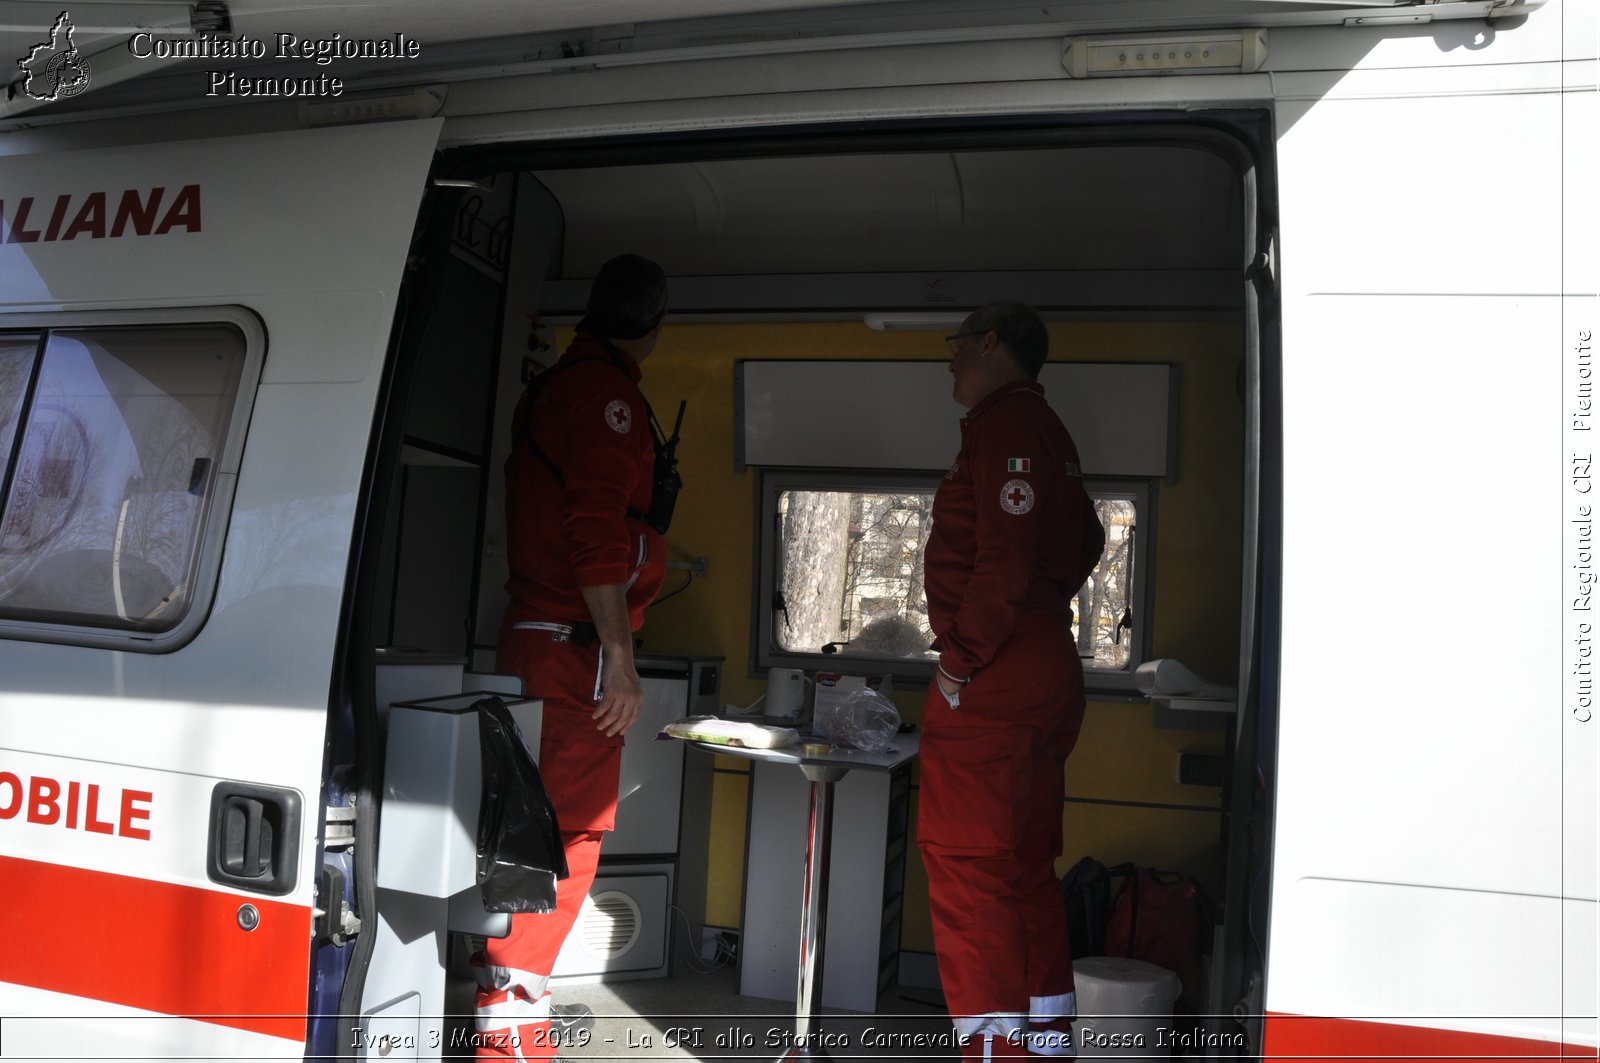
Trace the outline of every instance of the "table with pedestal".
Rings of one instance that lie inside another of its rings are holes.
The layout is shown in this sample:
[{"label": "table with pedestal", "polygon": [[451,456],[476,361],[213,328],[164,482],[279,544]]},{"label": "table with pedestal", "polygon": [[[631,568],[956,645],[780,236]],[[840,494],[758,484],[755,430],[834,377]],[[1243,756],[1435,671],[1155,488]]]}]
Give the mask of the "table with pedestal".
[{"label": "table with pedestal", "polygon": [[800,942],[796,996],[796,1027],[794,1041],[782,1058],[788,1059],[826,1055],[819,1042],[830,854],[832,845],[835,785],[852,771],[894,772],[915,757],[919,744],[919,735],[896,735],[892,749],[878,754],[852,750],[835,750],[807,756],[798,745],[762,750],[697,742],[698,747],[714,754],[748,760],[757,764],[786,765],[796,767],[810,785],[810,803],[801,898]]}]

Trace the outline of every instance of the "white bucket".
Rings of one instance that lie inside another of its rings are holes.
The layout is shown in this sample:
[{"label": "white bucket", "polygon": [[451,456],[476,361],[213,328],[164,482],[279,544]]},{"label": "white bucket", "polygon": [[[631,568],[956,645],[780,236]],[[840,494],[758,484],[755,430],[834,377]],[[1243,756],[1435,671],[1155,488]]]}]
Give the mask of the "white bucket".
[{"label": "white bucket", "polygon": [[1182,986],[1176,974],[1159,966],[1139,960],[1116,957],[1087,957],[1072,961],[1078,1017],[1074,1029],[1080,1058],[1150,1057],[1170,1054],[1173,1040],[1172,1009]]}]

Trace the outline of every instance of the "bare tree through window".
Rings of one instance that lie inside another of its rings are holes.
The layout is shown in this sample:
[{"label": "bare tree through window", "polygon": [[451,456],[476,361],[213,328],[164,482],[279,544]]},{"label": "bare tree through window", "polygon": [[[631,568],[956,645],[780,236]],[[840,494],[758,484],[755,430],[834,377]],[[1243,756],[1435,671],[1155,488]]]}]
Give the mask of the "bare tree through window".
[{"label": "bare tree through window", "polygon": [[[818,653],[831,646],[843,654],[886,658],[925,659],[933,657],[924,584],[923,556],[932,527],[933,487],[920,490],[781,490],[777,497],[779,572],[773,619],[774,646],[788,653]],[[1098,566],[1073,601],[1074,635],[1085,664],[1104,669],[1124,669],[1131,658],[1136,502],[1129,496],[1096,498],[1096,512],[1106,530],[1107,545]]]}]

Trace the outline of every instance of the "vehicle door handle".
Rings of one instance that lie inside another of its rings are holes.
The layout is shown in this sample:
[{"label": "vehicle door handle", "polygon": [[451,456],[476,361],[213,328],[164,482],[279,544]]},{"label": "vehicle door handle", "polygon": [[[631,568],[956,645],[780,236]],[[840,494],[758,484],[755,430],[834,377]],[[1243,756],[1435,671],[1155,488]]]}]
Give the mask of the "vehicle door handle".
[{"label": "vehicle door handle", "polygon": [[225,781],[214,786],[211,803],[207,866],[209,879],[217,883],[269,894],[291,893],[297,883],[301,801],[298,792],[288,789]]},{"label": "vehicle door handle", "polygon": [[240,795],[231,795],[224,798],[219,832],[220,860],[222,870],[229,875],[252,879],[271,871],[274,828],[273,817],[264,814],[266,807],[262,800]]}]

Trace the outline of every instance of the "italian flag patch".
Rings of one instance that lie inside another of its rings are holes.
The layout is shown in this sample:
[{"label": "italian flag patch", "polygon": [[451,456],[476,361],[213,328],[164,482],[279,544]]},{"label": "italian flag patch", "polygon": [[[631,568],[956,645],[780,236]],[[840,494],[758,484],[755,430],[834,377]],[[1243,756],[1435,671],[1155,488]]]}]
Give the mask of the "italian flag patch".
[{"label": "italian flag patch", "polygon": [[1026,473],[1031,471],[1031,463],[1030,459],[1024,458],[1010,458],[1007,462],[1007,472],[1022,472]]}]

